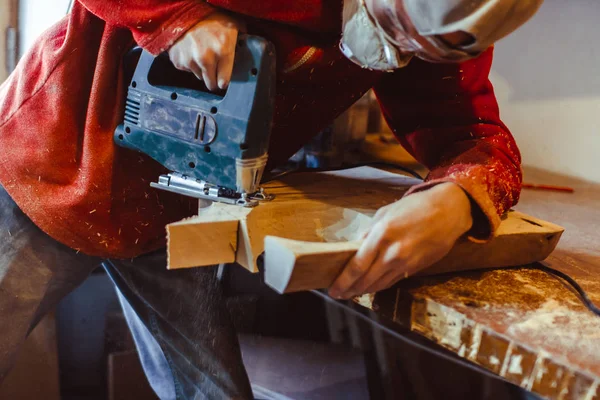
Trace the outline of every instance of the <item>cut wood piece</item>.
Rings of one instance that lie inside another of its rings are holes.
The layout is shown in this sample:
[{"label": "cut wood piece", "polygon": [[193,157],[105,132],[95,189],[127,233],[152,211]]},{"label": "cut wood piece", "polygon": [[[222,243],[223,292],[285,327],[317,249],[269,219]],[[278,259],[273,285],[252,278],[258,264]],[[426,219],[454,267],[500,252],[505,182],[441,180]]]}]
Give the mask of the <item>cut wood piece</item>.
[{"label": "cut wood piece", "polygon": [[[290,260],[290,254],[299,254],[302,267],[295,274],[289,273],[290,280],[300,279],[300,288],[322,287],[320,282],[316,287],[302,277],[304,268],[311,271],[304,276],[319,278],[320,266],[308,266],[314,260],[322,257],[321,263],[335,263],[335,269],[322,272],[329,278],[343,262],[345,255],[333,256],[338,248],[349,250],[343,242],[358,241],[370,226],[372,217],[379,208],[396,201],[413,185],[421,181],[370,167],[362,167],[343,171],[290,174],[277,181],[268,182],[264,187],[268,193],[275,195],[275,199],[252,208],[244,208],[220,203],[201,209],[198,217],[168,226],[169,235],[168,248],[170,268],[203,266],[235,261],[252,272],[258,272],[256,260],[265,250],[265,237],[270,236],[309,243],[307,249],[298,248],[304,245],[297,245],[289,249],[282,248],[281,243],[274,240],[273,244],[285,260]],[[562,228],[528,217],[519,218],[517,213],[512,213],[501,225],[498,235],[492,242],[483,245],[467,242],[461,243],[443,263],[432,267],[432,272],[514,265],[540,260],[547,256],[559,239]],[[286,271],[286,267],[277,265],[277,254],[271,256],[267,253],[270,268],[281,268]],[[319,244],[334,246],[334,250],[324,250]],[[295,262],[287,268],[292,272]],[[324,251],[327,257],[319,255]]]},{"label": "cut wood piece", "polygon": [[[482,269],[523,265],[545,259],[555,248],[563,231],[561,227],[518,212],[510,212],[501,224],[496,236],[488,243],[476,243],[465,239],[458,242],[448,255],[428,269],[421,274],[435,274],[460,270]],[[314,243],[303,241],[289,240],[276,237],[265,237],[265,282],[279,293],[325,288],[330,286],[346,264],[359,248],[361,241],[330,243]]]},{"label": "cut wood piece", "polygon": [[362,243],[358,241],[331,243],[317,243],[285,239],[267,235],[265,239],[265,282],[279,293],[325,288],[330,286],[346,264],[354,255]]},{"label": "cut wood piece", "polygon": [[238,207],[228,208],[220,207],[219,203],[210,207],[201,209],[199,215],[167,226],[168,264],[168,269],[174,269],[213,265],[223,263],[235,262],[237,246],[239,221],[251,210]]},{"label": "cut wood piece", "polygon": [[[204,243],[210,243],[223,249],[230,241],[209,230],[207,223],[235,219],[239,221],[237,241],[236,262],[253,272],[257,272],[257,258],[263,253],[265,236],[270,235],[296,240],[316,242],[347,241],[357,239],[368,227],[372,216],[378,209],[399,199],[411,185],[421,182],[416,179],[368,167],[363,167],[348,170],[332,172],[290,174],[277,181],[273,181],[263,185],[266,191],[276,197],[273,201],[264,202],[253,209],[219,203],[200,210],[201,219],[194,218],[183,221],[186,226],[182,227],[178,223],[167,226],[169,233],[168,250],[171,268],[201,266],[231,261],[231,252],[211,250],[207,255]],[[175,236],[174,231],[186,229],[181,235]],[[178,244],[179,240],[185,240],[185,244]],[[203,245],[196,245],[196,241],[202,241]]]}]

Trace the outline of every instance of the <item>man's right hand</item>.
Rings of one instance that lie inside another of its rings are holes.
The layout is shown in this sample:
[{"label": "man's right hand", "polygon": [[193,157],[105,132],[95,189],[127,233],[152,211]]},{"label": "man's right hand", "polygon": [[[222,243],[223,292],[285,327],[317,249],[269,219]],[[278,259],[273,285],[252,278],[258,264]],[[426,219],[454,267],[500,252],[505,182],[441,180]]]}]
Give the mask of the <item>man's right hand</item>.
[{"label": "man's right hand", "polygon": [[175,67],[181,70],[194,73],[199,79],[203,80],[209,90],[214,91],[227,88],[231,79],[238,32],[244,29],[244,24],[227,14],[216,12],[200,22],[191,29],[174,44],[168,52],[169,56]]}]

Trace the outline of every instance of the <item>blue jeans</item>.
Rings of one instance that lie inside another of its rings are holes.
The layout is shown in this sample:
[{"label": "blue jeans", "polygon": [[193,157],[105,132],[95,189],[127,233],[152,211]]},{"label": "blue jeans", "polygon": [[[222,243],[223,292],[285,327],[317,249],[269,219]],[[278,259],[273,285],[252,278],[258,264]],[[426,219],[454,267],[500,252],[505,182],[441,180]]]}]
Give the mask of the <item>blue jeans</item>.
[{"label": "blue jeans", "polygon": [[142,256],[132,260],[106,260],[81,254],[55,241],[43,232],[25,216],[4,189],[0,186],[0,312],[10,313],[10,323],[0,324],[0,381],[4,378],[14,363],[19,349],[29,333],[46,313],[53,309],[61,299],[82,283],[95,268],[102,264],[114,283],[128,323],[137,346],[144,369],[151,385],[161,399],[251,399],[252,395],[249,382],[242,360],[237,337],[224,302],[216,274],[216,268],[202,268],[174,271],[166,271],[166,256],[164,251]]}]

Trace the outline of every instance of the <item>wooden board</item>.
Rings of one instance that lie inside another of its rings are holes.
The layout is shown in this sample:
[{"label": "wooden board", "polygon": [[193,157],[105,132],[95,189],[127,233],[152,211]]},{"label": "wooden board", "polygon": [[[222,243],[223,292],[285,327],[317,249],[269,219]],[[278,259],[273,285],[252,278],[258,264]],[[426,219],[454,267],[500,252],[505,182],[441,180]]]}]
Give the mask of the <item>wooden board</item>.
[{"label": "wooden board", "polygon": [[[180,223],[167,225],[168,237],[169,269],[186,268],[214,264],[218,255],[215,249],[227,249],[231,238],[209,233],[213,238],[211,246],[188,246],[177,255],[170,249],[185,248],[179,243],[182,236],[179,231],[185,229],[188,235],[195,229],[201,235],[208,234],[208,227],[231,216],[239,221],[235,261],[253,272],[257,272],[256,260],[263,251],[265,236],[270,235],[291,239],[315,242],[348,241],[357,238],[367,228],[371,218],[377,209],[400,198],[418,180],[367,167],[358,169],[327,173],[308,173],[287,175],[283,179],[269,183],[264,187],[268,193],[275,195],[275,199],[250,209],[218,203],[200,210],[199,215]],[[223,262],[229,262],[231,254],[228,250],[222,252]],[[212,256],[204,260],[205,251],[212,251]]]},{"label": "wooden board", "polygon": [[[295,273],[296,283],[267,281],[282,291],[319,288],[330,282],[356,250],[363,233],[369,228],[372,216],[381,207],[397,200],[418,180],[400,175],[368,167],[335,172],[293,174],[267,184],[264,188],[276,198],[251,209],[217,203],[200,210],[199,216],[168,226],[169,269],[196,267],[235,261],[253,272],[257,272],[256,258],[265,250],[265,239],[273,250],[266,253],[267,277],[290,276],[299,254],[304,266],[297,271],[305,270],[304,278]],[[543,259],[552,251],[560,237],[562,228],[528,216],[513,214],[504,221],[496,239],[484,245],[461,241],[443,262],[433,267],[432,272],[515,265]],[[237,238],[233,237],[237,229]]]},{"label": "wooden board", "polygon": [[[553,251],[563,231],[561,227],[518,212],[510,212],[502,222],[495,237],[488,243],[477,243],[464,239],[460,240],[447,256],[423,272],[423,274],[436,274],[453,271],[503,267],[527,264],[544,259]],[[265,239],[265,282],[279,293],[325,288],[330,286],[346,264],[359,248],[361,241],[330,243],[315,243],[285,239],[267,235]]]},{"label": "wooden board", "polygon": [[[600,318],[587,309],[570,286],[553,275],[531,268],[471,272],[433,277],[416,277],[402,282],[394,288],[374,295],[361,297],[360,304],[373,310],[378,317],[408,327],[461,357],[471,361],[500,376],[545,398],[591,400],[600,398]],[[524,190],[517,208],[556,221],[567,228],[555,252],[547,259],[546,264],[569,275],[579,283],[593,301],[600,302],[600,234],[597,228],[600,224],[600,185],[579,181],[526,168],[525,177],[532,182],[575,187],[575,194]]]}]

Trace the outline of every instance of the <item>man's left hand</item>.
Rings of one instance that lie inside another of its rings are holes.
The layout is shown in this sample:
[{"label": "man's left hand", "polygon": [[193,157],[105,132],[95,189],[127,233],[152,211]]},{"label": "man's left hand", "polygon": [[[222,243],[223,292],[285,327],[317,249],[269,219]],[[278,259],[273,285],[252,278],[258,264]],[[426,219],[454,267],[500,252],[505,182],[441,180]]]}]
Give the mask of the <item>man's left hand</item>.
[{"label": "man's left hand", "polygon": [[364,241],[356,254],[349,262],[329,290],[331,296],[337,298],[349,298],[366,293],[372,293],[388,288],[400,280],[430,266],[445,256],[452,248],[457,240],[472,227],[472,221],[470,201],[463,189],[453,183],[442,183],[423,191],[409,195],[394,203],[380,209],[375,215],[372,227],[366,235]]}]

